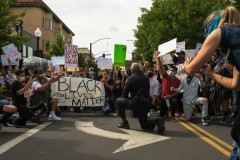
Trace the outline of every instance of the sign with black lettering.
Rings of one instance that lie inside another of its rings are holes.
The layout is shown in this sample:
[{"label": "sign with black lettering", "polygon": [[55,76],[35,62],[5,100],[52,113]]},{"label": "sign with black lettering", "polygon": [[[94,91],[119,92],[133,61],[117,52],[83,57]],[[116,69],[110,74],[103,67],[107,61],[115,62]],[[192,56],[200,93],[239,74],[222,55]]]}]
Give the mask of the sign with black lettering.
[{"label": "sign with black lettering", "polygon": [[104,86],[101,82],[93,80],[93,79],[74,77],[62,77],[64,78],[60,78],[58,82],[56,82],[51,85],[52,95],[58,98],[58,106],[102,106],[104,105],[105,97],[105,91]]}]

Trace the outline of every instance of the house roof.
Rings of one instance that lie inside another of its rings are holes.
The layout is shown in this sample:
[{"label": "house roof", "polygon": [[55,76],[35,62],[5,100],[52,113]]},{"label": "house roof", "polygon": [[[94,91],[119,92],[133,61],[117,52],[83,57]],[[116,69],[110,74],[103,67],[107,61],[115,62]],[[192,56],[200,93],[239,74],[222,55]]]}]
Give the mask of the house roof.
[{"label": "house roof", "polygon": [[53,18],[61,23],[62,23],[63,27],[69,32],[72,33],[73,37],[75,35],[66,25],[51,9],[41,0],[17,0],[17,4],[16,5],[12,5],[12,6],[16,6],[18,7],[22,6],[24,7],[31,6],[40,7],[46,11],[51,13],[53,14]]},{"label": "house roof", "polygon": [[36,3],[46,5],[42,0],[17,0],[17,2],[22,3]]}]

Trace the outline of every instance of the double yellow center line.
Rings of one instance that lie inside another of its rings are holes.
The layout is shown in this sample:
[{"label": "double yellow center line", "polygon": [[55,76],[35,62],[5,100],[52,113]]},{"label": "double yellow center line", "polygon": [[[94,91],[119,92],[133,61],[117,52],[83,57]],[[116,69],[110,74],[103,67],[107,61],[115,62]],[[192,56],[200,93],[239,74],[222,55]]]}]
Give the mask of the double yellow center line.
[{"label": "double yellow center line", "polygon": [[[232,150],[234,148],[229,144],[216,137],[210,133],[206,131],[194,124],[188,121],[183,118],[176,119],[179,123],[190,131],[197,135],[200,138],[221,152],[228,157],[230,156],[231,152],[229,150]],[[222,146],[218,145],[221,144]],[[230,149],[228,150],[225,149]]]}]

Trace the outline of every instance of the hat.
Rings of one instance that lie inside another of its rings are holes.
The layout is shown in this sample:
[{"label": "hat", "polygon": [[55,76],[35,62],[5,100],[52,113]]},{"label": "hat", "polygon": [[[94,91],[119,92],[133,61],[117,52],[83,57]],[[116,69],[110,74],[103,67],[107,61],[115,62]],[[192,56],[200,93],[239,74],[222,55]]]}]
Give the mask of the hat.
[{"label": "hat", "polygon": [[24,72],[22,69],[19,69],[15,71],[15,75],[19,76],[20,74]]}]

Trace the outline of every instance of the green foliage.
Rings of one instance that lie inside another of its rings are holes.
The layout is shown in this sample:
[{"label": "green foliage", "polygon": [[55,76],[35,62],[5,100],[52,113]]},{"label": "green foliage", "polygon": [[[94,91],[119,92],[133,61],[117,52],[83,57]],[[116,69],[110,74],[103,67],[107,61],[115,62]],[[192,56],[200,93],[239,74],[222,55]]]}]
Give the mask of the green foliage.
[{"label": "green foliage", "polygon": [[45,59],[50,60],[51,60],[51,57],[53,57],[49,54],[45,54],[43,55]]},{"label": "green foliage", "polygon": [[64,54],[64,50],[65,42],[62,35],[57,35],[55,39],[55,40],[51,46],[51,48],[50,55],[55,56],[63,56]]},{"label": "green foliage", "polygon": [[[204,30],[202,24],[205,18],[211,13],[216,10],[222,9],[231,4],[233,5],[233,2],[228,0],[220,0],[216,1],[202,0],[201,1],[197,0],[153,0],[152,6],[149,10],[145,8],[141,8],[142,14],[138,19],[138,23],[137,27],[134,31],[136,39],[137,39],[134,44],[136,48],[136,58],[141,60],[140,54],[143,53],[147,61],[152,62],[152,55],[155,50],[157,50],[159,45],[172,39],[177,38],[177,41],[180,42],[185,41],[186,45],[186,49],[195,49],[197,43],[202,43],[204,40]],[[239,6],[239,2],[236,0],[235,6]]]},{"label": "green foliage", "polygon": [[95,65],[95,63],[93,59],[87,59],[85,55],[81,54],[79,54],[78,57],[78,63],[79,67],[85,67],[86,66],[86,62],[87,60],[88,67],[94,67]]},{"label": "green foliage", "polygon": [[[18,48],[20,48],[28,39],[28,37],[21,37],[20,33],[15,33],[14,21],[15,22],[25,15],[25,13],[23,13],[19,15],[13,15],[12,11],[10,10],[10,6],[15,3],[16,3],[16,0],[1,0],[0,3],[0,47],[2,47],[12,43]],[[2,49],[0,52],[2,55]]]}]

